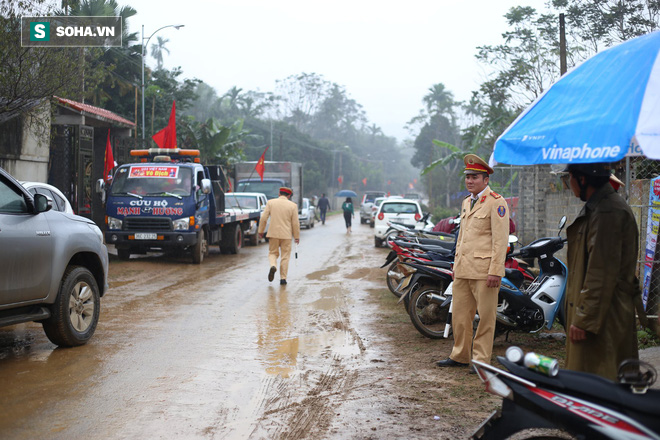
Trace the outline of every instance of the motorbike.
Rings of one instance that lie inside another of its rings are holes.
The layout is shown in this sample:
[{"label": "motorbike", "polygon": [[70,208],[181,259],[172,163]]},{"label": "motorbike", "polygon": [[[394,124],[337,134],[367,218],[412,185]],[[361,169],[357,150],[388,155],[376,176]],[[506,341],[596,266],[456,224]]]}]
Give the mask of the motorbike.
[{"label": "motorbike", "polygon": [[402,237],[428,239],[451,242],[455,242],[455,235],[441,232],[436,232],[430,231],[434,226],[430,219],[430,213],[425,213],[417,222],[423,225],[423,229],[418,229],[414,226],[407,225],[393,221],[388,222],[388,228],[385,233],[383,241],[388,243],[397,237]]},{"label": "motorbike", "polygon": [[[473,433],[472,438],[482,440],[508,438],[517,433],[533,429],[534,438],[554,439],[567,438],[559,433],[567,433],[578,439],[660,439],[660,390],[650,389],[657,376],[655,369],[647,363],[636,360],[624,361],[619,368],[618,381],[614,382],[593,374],[553,368],[541,368],[552,363],[552,359],[530,353],[521,358],[522,351],[517,347],[509,347],[506,357],[498,357],[498,362],[508,371],[477,361],[472,362],[487,392],[503,398],[501,408],[493,412]],[[539,429],[552,431],[539,436]]]},{"label": "motorbike", "polygon": [[[522,266],[505,269],[505,275],[502,279],[498,297],[496,335],[512,331],[539,332],[544,326],[550,329],[556,319],[564,326],[563,299],[566,291],[567,267],[553,255],[562,249],[566,240],[559,236],[540,238],[510,254],[507,260],[517,257],[538,259],[540,270],[539,275],[530,282],[531,274]],[[446,288],[440,295],[435,290],[410,292],[410,304],[407,309],[414,325],[423,335],[433,339],[447,338],[451,333],[452,289]],[[559,223],[559,234],[567,222],[565,215]],[[419,270],[416,264],[402,262]],[[441,284],[442,288],[450,286]]]}]

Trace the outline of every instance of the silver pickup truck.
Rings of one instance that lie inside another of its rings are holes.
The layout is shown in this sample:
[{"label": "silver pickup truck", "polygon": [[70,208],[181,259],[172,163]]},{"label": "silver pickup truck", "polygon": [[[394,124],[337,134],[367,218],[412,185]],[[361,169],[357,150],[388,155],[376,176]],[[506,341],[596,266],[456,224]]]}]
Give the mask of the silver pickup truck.
[{"label": "silver pickup truck", "polygon": [[49,197],[38,193],[33,196],[4,170],[0,167],[0,327],[31,321],[41,322],[49,340],[59,346],[78,346],[86,343],[94,334],[100,314],[100,299],[107,290],[108,255],[101,231],[91,220],[79,216],[52,210],[53,202]]}]

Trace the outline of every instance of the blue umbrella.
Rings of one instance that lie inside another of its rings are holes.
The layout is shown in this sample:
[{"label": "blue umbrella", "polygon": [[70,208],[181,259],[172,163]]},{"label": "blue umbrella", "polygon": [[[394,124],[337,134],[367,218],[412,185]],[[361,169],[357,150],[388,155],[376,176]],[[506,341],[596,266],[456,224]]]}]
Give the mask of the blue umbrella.
[{"label": "blue umbrella", "polygon": [[341,190],[335,194],[335,197],[357,197],[357,193],[353,192],[355,191],[347,190]]},{"label": "blue umbrella", "polygon": [[595,55],[562,77],[518,117],[496,141],[493,158],[497,162],[519,165],[562,163],[614,162],[622,159],[629,151],[641,146],[641,152],[649,158],[660,159],[660,60],[658,56],[660,49],[660,32],[655,32],[625,42]]}]

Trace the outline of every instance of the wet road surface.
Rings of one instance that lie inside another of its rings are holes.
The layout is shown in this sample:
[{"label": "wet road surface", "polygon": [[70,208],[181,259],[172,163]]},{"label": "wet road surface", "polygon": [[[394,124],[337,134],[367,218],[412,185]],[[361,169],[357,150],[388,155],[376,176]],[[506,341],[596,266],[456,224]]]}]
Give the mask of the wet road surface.
[{"label": "wet road surface", "polygon": [[215,246],[202,265],[191,265],[188,257],[145,256],[124,262],[112,257],[108,292],[102,300],[101,319],[92,341],[87,346],[59,350],[46,339],[40,325],[32,323],[0,329],[0,436],[4,439],[42,438],[65,439],[93,437],[106,439],[181,438],[354,438],[388,421],[380,419],[379,407],[389,405],[392,398],[379,391],[386,377],[372,372],[383,363],[377,342],[381,336],[368,331],[369,312],[364,299],[375,286],[366,276],[383,262],[387,251],[373,248],[373,229],[356,223],[351,236],[346,235],[342,217],[336,216],[312,229],[302,231],[297,260],[291,259],[288,286],[268,282],[267,243],[243,248],[239,255],[222,255]]}]

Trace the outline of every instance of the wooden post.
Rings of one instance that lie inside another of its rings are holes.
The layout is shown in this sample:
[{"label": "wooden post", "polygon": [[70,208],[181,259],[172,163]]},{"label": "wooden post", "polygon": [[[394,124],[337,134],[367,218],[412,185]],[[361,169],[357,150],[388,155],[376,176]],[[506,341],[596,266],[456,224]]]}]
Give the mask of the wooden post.
[{"label": "wooden post", "polygon": [[560,43],[560,75],[566,74],[567,68],[567,59],[566,61],[567,54],[566,50],[565,23],[565,17],[562,12],[559,16],[559,21]]}]

